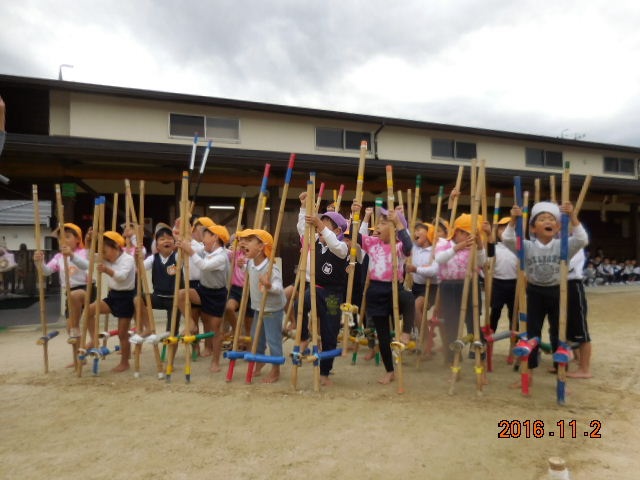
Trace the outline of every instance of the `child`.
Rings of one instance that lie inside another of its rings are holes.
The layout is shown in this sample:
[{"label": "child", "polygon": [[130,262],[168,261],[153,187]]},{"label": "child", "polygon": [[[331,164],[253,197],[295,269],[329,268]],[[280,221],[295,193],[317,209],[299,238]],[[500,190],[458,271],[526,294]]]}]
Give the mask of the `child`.
[{"label": "child", "polygon": [[[508,316],[507,328],[510,329],[511,320],[513,317],[513,312],[516,290],[518,263],[518,257],[506,247],[502,241],[502,235],[507,226],[510,221],[510,217],[504,217],[498,221],[496,244],[494,246],[494,252],[495,260],[492,283],[492,293],[490,301],[490,326],[492,331],[496,333],[503,307],[507,306]],[[491,250],[491,244],[488,249]]]},{"label": "child", "polygon": [[583,269],[585,261],[584,249],[580,249],[571,259],[569,265],[567,292],[568,301],[567,310],[567,328],[566,337],[567,341],[579,344],[578,351],[578,370],[571,372],[567,372],[567,377],[584,379],[591,378],[590,364],[591,354],[591,341],[587,321],[588,306],[584,288],[584,280]]},{"label": "child", "polygon": [[[434,307],[438,285],[438,280],[437,276],[438,266],[433,260],[433,244],[435,240],[436,230],[434,226],[428,223],[417,223],[414,228],[414,242],[412,248],[412,264],[406,266],[406,271],[412,274],[413,278],[412,291],[415,301],[415,318],[414,323],[418,329],[422,328],[422,319],[425,300],[426,288],[426,284],[429,279],[430,285],[428,304],[429,308]],[[419,347],[424,350],[424,345]]]},{"label": "child", "polygon": [[[230,262],[235,258],[235,262],[233,262],[233,271],[231,275],[231,284],[225,308],[225,319],[234,329],[238,320],[238,312],[242,298],[245,280],[245,272],[246,258],[244,249],[240,248],[239,243],[239,236],[235,249],[229,249],[228,251]],[[240,327],[240,335],[249,336],[251,327],[251,321],[253,317],[253,311],[248,303],[242,325]]]},{"label": "child", "polygon": [[[215,332],[210,371],[215,372],[220,372],[220,359],[222,340],[221,329],[227,294],[227,280],[229,269],[229,261],[227,253],[224,247],[229,240],[229,233],[225,226],[213,225],[204,229],[202,238],[204,247],[201,253],[195,250],[192,245],[181,240],[177,242],[178,247],[191,257],[195,266],[200,270],[201,275],[198,287],[180,290],[178,304],[181,312],[184,316],[185,300],[188,295],[188,300],[201,305],[202,314],[204,322],[210,329],[205,328],[205,333],[211,331]],[[197,325],[192,325],[184,328],[186,332],[197,333]]]},{"label": "child", "polygon": [[[68,258],[70,289],[68,304],[69,308],[67,322],[67,331],[70,343],[76,343],[80,335],[80,317],[84,303],[85,294],[87,285],[87,272],[88,268],[87,251],[84,247],[81,228],[71,222],[63,224],[64,236],[60,251],[46,264],[42,265],[43,275],[48,276],[58,271],[61,285],[65,289],[66,281],[64,263],[64,258]],[[34,253],[33,259],[36,264],[44,262],[44,253],[39,250]],[[73,363],[67,367],[73,367]],[[95,299],[95,288],[93,294]]]},{"label": "child", "polygon": [[[270,257],[273,247],[273,238],[267,231],[256,229],[248,229],[238,232],[240,244],[248,260],[246,266],[246,272],[249,276],[251,306],[254,311],[254,317],[251,329],[251,337],[255,339],[255,330],[263,295],[267,295],[263,317],[263,323],[258,342],[257,354],[264,354],[268,343],[270,356],[279,357],[283,356],[281,329],[285,303],[284,291],[281,272],[277,266],[273,265],[271,278],[266,278]],[[263,379],[263,383],[274,383],[279,380],[280,372],[280,366],[273,363],[269,374]],[[256,367],[255,375],[259,375],[264,364],[258,363]]]},{"label": "child", "polygon": [[92,303],[89,307],[88,328],[92,338],[92,342],[96,342],[95,329],[95,315],[104,314],[111,314],[118,318],[118,335],[120,342],[121,353],[120,362],[112,371],[118,373],[130,369],[129,362],[130,352],[129,331],[130,323],[134,313],[135,281],[135,262],[133,257],[124,251],[125,245],[125,239],[118,233],[114,231],[108,231],[103,234],[103,241],[102,262],[97,265],[98,273],[105,273],[109,277],[108,282],[109,292],[106,298]]},{"label": "child", "polygon": [[[315,268],[316,302],[321,341],[321,351],[327,351],[334,350],[337,346],[341,315],[340,305],[344,302],[347,283],[347,270],[349,249],[343,239],[347,226],[347,222],[341,214],[331,211],[326,212],[319,216],[308,214],[305,209],[307,193],[303,192],[299,197],[301,204],[297,227],[299,235],[304,236],[305,224],[310,224],[314,226],[318,236],[315,240]],[[329,375],[333,365],[333,358],[320,361],[320,383],[325,386],[331,386]],[[304,301],[304,319],[311,308],[311,294],[308,282],[310,281],[310,262],[307,262],[306,278],[307,284]],[[309,337],[309,327],[307,322],[302,322],[302,339],[305,343]]]},{"label": "child", "polygon": [[[151,301],[153,309],[165,310],[167,315],[166,331],[170,331],[171,327],[171,315],[173,307],[175,288],[175,283],[177,266],[175,246],[175,241],[171,228],[167,225],[163,223],[159,223],[156,227],[154,240],[156,253],[148,257],[144,261],[144,269],[152,271],[152,278],[153,292],[151,297]],[[172,334],[177,335],[179,324],[179,317],[176,324],[176,329]]]},{"label": "child", "polygon": [[[477,250],[477,266],[482,265],[486,260],[486,253],[480,232],[482,219],[479,215],[475,238],[471,235],[472,229],[471,214],[461,214],[454,222],[448,241],[440,243],[436,246],[435,260],[438,264],[438,277],[440,281],[440,313],[444,320],[442,329],[445,358],[445,363],[451,363],[453,359],[453,351],[445,347],[457,339],[464,281],[471,256],[471,249],[475,242]],[[465,322],[467,333],[473,332],[473,318],[472,285],[469,285]]]},{"label": "child", "polygon": [[[573,257],[578,251],[586,246],[588,242],[587,234],[574,213],[571,202],[565,202],[560,209],[554,202],[539,202],[532,207],[529,229],[531,240],[522,240],[526,262],[527,286],[527,334],[529,339],[540,338],[545,315],[548,319],[552,348],[555,353],[558,346],[560,263],[560,249],[561,241],[557,236],[560,231],[560,219],[561,211],[569,215],[573,233],[569,238],[569,258]],[[511,219],[503,234],[504,245],[516,254],[516,241],[515,226],[516,218],[522,216],[522,211],[518,205],[511,208]],[[538,365],[538,346],[535,346],[528,358],[529,369],[535,369]]]},{"label": "child", "polygon": [[380,352],[386,372],[377,382],[384,384],[390,384],[394,379],[394,369],[391,348],[391,332],[389,322],[389,317],[393,312],[393,302],[392,289],[393,273],[392,254],[390,245],[392,224],[395,225],[397,237],[399,241],[396,245],[398,257],[398,301],[403,314],[404,324],[400,339],[402,343],[408,343],[414,316],[414,303],[410,292],[405,292],[402,285],[403,281],[404,258],[411,254],[412,242],[408,232],[406,220],[400,210],[390,212],[384,208],[380,208],[380,214],[372,236],[361,236],[362,249],[369,255],[369,262],[370,284],[366,294],[366,315],[371,317],[374,323],[378,337]]}]

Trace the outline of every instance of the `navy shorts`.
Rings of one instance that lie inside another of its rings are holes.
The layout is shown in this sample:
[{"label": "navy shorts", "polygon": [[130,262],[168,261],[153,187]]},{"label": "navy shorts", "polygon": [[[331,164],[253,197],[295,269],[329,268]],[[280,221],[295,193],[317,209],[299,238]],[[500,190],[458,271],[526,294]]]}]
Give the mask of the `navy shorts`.
[{"label": "navy shorts", "polygon": [[132,318],[134,314],[134,298],[136,294],[135,288],[132,290],[124,291],[110,290],[107,297],[103,300],[109,307],[113,316],[120,318]]},{"label": "navy shorts", "polygon": [[215,289],[207,288],[200,284],[196,289],[200,297],[202,313],[217,317],[222,317],[226,306],[227,291],[226,287]]},{"label": "navy shorts", "polygon": [[[234,299],[240,306],[243,291],[243,287],[235,285],[231,285],[231,288],[229,294],[229,299]],[[247,309],[245,315],[249,317],[253,317],[255,311],[251,308],[250,295],[247,301]]]},{"label": "navy shorts", "polygon": [[[190,280],[189,283],[189,287],[198,291],[200,284],[199,280]],[[197,304],[192,302],[191,305],[192,308],[201,308],[201,304]]]},{"label": "navy shorts", "polygon": [[[414,282],[411,291],[415,299],[422,296],[425,296],[426,288],[426,284],[419,284]],[[438,286],[439,285],[431,282],[429,292],[429,307],[432,307],[435,303]]]}]

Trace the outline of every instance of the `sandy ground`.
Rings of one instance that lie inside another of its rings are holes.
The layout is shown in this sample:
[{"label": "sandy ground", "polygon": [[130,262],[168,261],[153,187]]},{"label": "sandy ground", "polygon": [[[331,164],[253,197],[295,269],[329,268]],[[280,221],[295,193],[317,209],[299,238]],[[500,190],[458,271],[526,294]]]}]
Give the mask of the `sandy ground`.
[{"label": "sandy ground", "polygon": [[[354,367],[347,357],[335,361],[334,386],[314,392],[310,365],[301,368],[297,392],[290,387],[290,362],[284,366],[280,383],[245,385],[246,363],[239,362],[233,382],[225,383],[223,373],[208,373],[209,361],[200,358],[193,366],[192,383],[185,384],[182,372],[184,353],[179,354],[171,384],[155,379],[152,349],[145,345],[142,360],[142,378],[134,379],[132,373],[114,374],[109,371],[119,360],[115,354],[106,358],[97,377],[87,369],[81,379],[65,368],[72,355],[63,335],[50,342],[50,374],[43,374],[42,347],[34,345],[40,330],[34,326],[0,331],[0,400],[4,414],[0,427],[0,478],[46,479],[151,479],[160,476],[173,479],[235,478],[250,479],[291,477],[327,478],[537,479],[545,475],[547,457],[558,455],[567,461],[574,479],[637,479],[639,474],[640,418],[640,334],[637,326],[640,307],[640,289],[604,288],[589,291],[590,323],[594,341],[593,380],[570,380],[567,406],[559,407],[555,400],[555,377],[545,372],[551,357],[544,356],[529,398],[508,387],[520,377],[505,363],[507,343],[497,344],[494,370],[481,398],[476,395],[472,363],[463,362],[463,375],[453,396],[448,395],[448,372],[439,356],[415,368],[415,356],[406,356],[405,376],[406,394],[396,394],[396,385],[382,386],[375,383],[383,368],[361,358]],[[500,420],[543,420],[545,429],[544,438],[498,438]],[[600,438],[589,438],[593,420],[601,422]],[[557,422],[565,420],[565,438],[560,438]],[[572,438],[569,421],[576,420],[576,438]]]}]

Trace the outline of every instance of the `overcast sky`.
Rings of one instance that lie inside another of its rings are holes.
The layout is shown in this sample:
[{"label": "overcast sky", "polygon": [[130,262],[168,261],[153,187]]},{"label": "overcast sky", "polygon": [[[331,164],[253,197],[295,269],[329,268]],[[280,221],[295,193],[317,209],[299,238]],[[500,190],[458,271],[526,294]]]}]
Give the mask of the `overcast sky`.
[{"label": "overcast sky", "polygon": [[356,1],[342,0],[207,0],[199,2],[116,0],[107,1],[21,0],[3,3],[0,33],[0,73],[57,79],[60,64],[72,64],[74,68],[62,68],[65,80],[309,107],[551,136],[583,139],[587,141],[640,146],[640,0],[477,0]]}]

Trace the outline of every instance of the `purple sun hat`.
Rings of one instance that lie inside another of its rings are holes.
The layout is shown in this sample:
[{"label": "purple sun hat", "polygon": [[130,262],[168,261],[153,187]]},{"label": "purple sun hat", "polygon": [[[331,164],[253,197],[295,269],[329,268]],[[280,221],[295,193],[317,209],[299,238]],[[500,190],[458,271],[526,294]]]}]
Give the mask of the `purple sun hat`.
[{"label": "purple sun hat", "polygon": [[338,239],[342,239],[346,230],[347,230],[348,226],[347,220],[338,212],[327,211],[321,214],[319,218],[327,217],[340,229],[342,233],[338,237]]},{"label": "purple sun hat", "polygon": [[[408,228],[408,224],[406,219],[403,213],[399,212],[396,213],[399,217],[405,229]],[[380,214],[381,215],[388,218],[389,211],[386,209],[381,207],[379,210]]]}]

